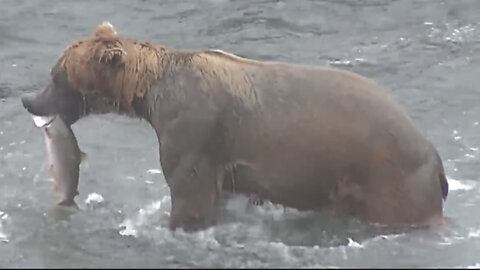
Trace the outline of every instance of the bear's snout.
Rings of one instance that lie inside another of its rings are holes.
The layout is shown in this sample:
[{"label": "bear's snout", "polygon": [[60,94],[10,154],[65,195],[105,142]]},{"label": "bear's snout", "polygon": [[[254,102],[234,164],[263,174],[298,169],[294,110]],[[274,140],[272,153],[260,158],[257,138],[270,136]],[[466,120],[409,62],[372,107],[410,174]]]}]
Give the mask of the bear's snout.
[{"label": "bear's snout", "polygon": [[21,96],[21,100],[23,107],[29,111],[30,112],[31,110],[33,101],[35,97],[34,94],[30,93],[31,94],[24,94]]},{"label": "bear's snout", "polygon": [[34,93],[29,93],[21,96],[21,101],[23,105],[24,108],[30,113],[34,115],[41,116],[46,116],[48,110],[45,106],[40,103],[43,103],[39,101],[39,97],[38,94]]}]

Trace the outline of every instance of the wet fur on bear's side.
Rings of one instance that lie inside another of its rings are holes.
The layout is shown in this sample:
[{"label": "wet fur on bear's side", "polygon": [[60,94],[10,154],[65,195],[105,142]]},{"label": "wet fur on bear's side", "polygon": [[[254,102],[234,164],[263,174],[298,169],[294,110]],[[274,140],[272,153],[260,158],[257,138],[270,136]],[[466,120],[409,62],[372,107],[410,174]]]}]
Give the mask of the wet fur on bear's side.
[{"label": "wet fur on bear's side", "polygon": [[387,95],[378,84],[354,73],[333,69],[274,62],[255,61],[217,50],[181,50],[139,41],[118,36],[110,24],[103,23],[89,36],[74,42],[67,47],[51,71],[52,82],[42,92],[21,98],[24,105],[31,113],[42,115],[60,114],[70,125],[85,115],[113,112],[144,119],[151,124],[158,137],[161,165],[171,193],[172,207],[170,218],[170,228],[181,227],[188,231],[215,225],[218,203],[225,191],[250,194],[287,206],[304,210],[331,210],[367,221],[394,226],[431,224],[442,220],[443,199],[447,196],[448,188],[441,159],[433,146],[412,123],[401,107]]}]

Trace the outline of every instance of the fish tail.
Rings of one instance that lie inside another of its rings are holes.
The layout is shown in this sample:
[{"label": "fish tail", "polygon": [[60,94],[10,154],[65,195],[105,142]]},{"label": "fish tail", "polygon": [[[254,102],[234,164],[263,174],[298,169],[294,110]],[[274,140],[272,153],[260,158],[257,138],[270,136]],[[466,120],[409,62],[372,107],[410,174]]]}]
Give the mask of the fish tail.
[{"label": "fish tail", "polygon": [[78,209],[80,208],[78,206],[73,199],[64,199],[56,204],[59,206]]}]

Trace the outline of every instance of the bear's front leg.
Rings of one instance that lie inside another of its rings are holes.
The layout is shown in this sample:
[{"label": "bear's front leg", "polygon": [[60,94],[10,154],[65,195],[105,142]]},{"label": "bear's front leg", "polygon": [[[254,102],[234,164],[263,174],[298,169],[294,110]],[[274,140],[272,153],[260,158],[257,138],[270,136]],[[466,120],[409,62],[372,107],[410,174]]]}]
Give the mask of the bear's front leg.
[{"label": "bear's front leg", "polygon": [[163,128],[161,132],[156,132],[159,136],[161,165],[170,190],[172,207],[170,217],[170,229],[182,228],[187,231],[203,229],[215,224],[217,216],[217,210],[219,202],[222,182],[218,173],[224,158],[222,148],[222,133],[216,120],[212,113],[187,110],[179,113],[177,117],[158,125]]},{"label": "bear's front leg", "polygon": [[170,185],[171,201],[172,205],[170,217],[170,229],[182,228],[186,231],[193,231],[210,227],[216,223],[220,193],[220,187],[217,181],[217,170],[215,166],[208,157],[196,154],[190,154],[183,157],[177,167],[172,177],[169,181]]}]

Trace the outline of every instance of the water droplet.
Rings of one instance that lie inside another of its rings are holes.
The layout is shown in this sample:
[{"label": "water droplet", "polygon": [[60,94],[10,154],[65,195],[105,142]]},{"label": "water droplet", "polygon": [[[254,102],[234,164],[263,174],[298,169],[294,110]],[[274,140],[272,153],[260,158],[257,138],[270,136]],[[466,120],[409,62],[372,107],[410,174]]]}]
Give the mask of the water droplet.
[{"label": "water droplet", "polygon": [[163,172],[161,170],[157,169],[151,169],[147,170],[148,173],[153,174],[160,174]]}]

